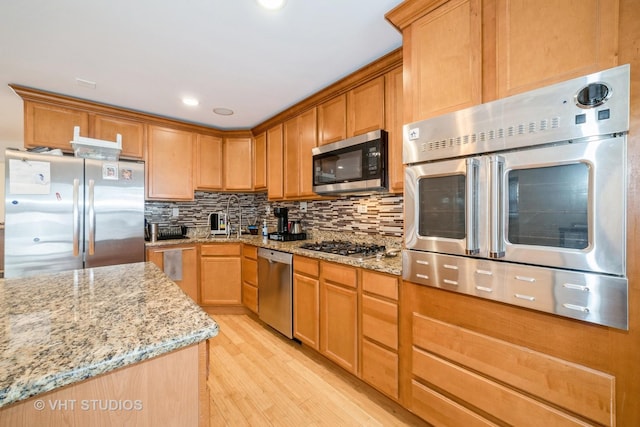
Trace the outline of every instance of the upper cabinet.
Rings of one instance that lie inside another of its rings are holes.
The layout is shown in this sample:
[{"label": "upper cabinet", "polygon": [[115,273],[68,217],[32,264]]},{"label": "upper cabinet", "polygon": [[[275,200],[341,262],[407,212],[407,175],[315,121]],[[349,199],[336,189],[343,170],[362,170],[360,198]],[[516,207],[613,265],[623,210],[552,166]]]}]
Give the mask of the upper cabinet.
[{"label": "upper cabinet", "polygon": [[543,0],[532,2],[517,0],[435,0],[429,1],[407,0],[385,15],[403,33],[403,64],[405,68],[404,105],[405,123],[421,120],[597,71],[617,65],[618,0],[588,0],[581,2],[570,0]]},{"label": "upper cabinet", "polygon": [[586,0],[577,2],[570,0],[537,1],[533,2],[506,0],[498,0],[496,10],[496,32],[497,94],[499,98],[591,73],[617,65],[618,31],[618,22],[619,10],[618,0]]},{"label": "upper cabinet", "polygon": [[316,109],[314,108],[285,122],[283,128],[284,171],[283,169],[284,181],[284,197],[289,199],[296,198],[306,198],[315,196],[312,190],[312,148],[316,147],[317,141],[316,123],[317,119]]},{"label": "upper cabinet", "polygon": [[89,133],[89,113],[85,111],[50,104],[34,102],[25,100],[24,105],[24,120],[25,124],[24,135],[24,143],[26,148],[31,148],[41,146],[53,148],[58,148],[69,152],[73,150],[70,142],[74,136],[74,126],[80,126],[81,136],[88,137],[92,137]]},{"label": "upper cabinet", "polygon": [[267,153],[268,175],[268,182],[267,180],[268,190],[267,192],[269,200],[278,200],[284,198],[283,179],[283,124],[279,124],[266,131],[267,141]]},{"label": "upper cabinet", "polygon": [[139,159],[143,158],[143,149],[146,138],[146,127],[144,122],[102,114],[91,115],[93,120],[92,133],[94,138],[109,141],[116,141],[116,134],[122,135],[122,149],[120,156],[124,158],[128,158]]},{"label": "upper cabinet", "polygon": [[398,67],[385,75],[385,124],[384,128],[388,133],[388,161],[389,191],[393,193],[402,193],[404,185],[403,144],[403,137],[402,130],[404,122],[403,111],[403,67]]},{"label": "upper cabinet", "polygon": [[194,172],[195,188],[201,190],[223,190],[223,141],[222,137],[198,134],[196,137],[194,162],[195,166]]},{"label": "upper cabinet", "polygon": [[385,81],[384,76],[380,76],[351,90],[347,94],[347,136],[350,137],[362,134],[379,129],[385,128],[385,113],[384,109],[385,93]]},{"label": "upper cabinet", "polygon": [[254,190],[258,191],[267,189],[267,139],[266,132],[262,132],[254,138]]},{"label": "upper cabinet", "polygon": [[192,132],[165,127],[150,125],[146,151],[147,199],[174,200],[193,200],[194,196],[193,175],[193,158],[194,136]]},{"label": "upper cabinet", "polygon": [[347,104],[347,100],[346,93],[335,97],[321,104],[317,107],[318,121],[318,145],[323,145],[339,141],[347,138],[347,122],[346,118]]},{"label": "upper cabinet", "polygon": [[253,189],[253,168],[246,165],[251,165],[253,158],[253,139],[248,135],[247,137],[224,137],[224,186],[226,191],[249,191]]}]

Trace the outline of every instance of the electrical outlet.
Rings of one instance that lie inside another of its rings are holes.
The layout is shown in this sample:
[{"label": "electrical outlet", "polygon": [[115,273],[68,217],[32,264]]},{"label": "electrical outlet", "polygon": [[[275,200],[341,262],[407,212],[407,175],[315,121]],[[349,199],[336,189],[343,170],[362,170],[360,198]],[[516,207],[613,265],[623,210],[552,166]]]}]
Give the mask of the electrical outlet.
[{"label": "electrical outlet", "polygon": [[173,208],[172,209],[172,217],[178,217],[179,215],[179,208],[175,207]]},{"label": "electrical outlet", "polygon": [[301,201],[299,207],[301,212],[306,212],[307,210],[307,202],[305,201]]},{"label": "electrical outlet", "polygon": [[367,205],[361,204],[359,205],[357,205],[357,212],[360,213],[367,213]]}]

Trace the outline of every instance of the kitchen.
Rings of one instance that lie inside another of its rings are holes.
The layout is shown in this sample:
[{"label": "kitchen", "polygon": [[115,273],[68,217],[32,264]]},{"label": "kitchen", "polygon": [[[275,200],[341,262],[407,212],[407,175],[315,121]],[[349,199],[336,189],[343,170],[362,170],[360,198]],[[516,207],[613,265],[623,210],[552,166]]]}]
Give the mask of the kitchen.
[{"label": "kitchen", "polygon": [[[218,179],[221,175],[224,190],[240,194],[244,218],[262,217],[268,207],[289,207],[291,218],[300,219],[306,231],[342,232],[345,226],[357,236],[376,238],[380,235],[402,241],[404,222],[402,188],[403,173],[393,173],[392,168],[402,169],[401,156],[390,151],[390,183],[392,195],[313,200],[304,187],[311,179],[296,181],[289,177],[312,171],[310,167],[284,174],[284,187],[272,185],[282,174],[272,174],[274,164],[289,168],[292,151],[284,132],[302,134],[310,107],[319,107],[311,119],[329,140],[330,127],[320,126],[328,116],[334,95],[366,93],[353,90],[369,81],[384,77],[384,101],[393,97],[386,90],[396,86],[403,72],[393,74],[401,65],[405,75],[441,82],[440,86],[420,90],[420,82],[412,81],[416,86],[399,90],[405,110],[396,126],[382,125],[396,141],[401,125],[549,84],[619,65],[631,63],[631,94],[637,84],[637,32],[633,23],[639,12],[632,2],[595,2],[582,10],[580,17],[588,19],[591,13],[614,26],[602,26],[602,47],[609,56],[599,51],[590,55],[579,51],[579,64],[589,64],[572,74],[561,67],[574,65],[574,57],[560,62],[567,49],[547,53],[553,60],[537,62],[540,68],[533,69],[525,50],[515,49],[528,31],[537,31],[535,26],[515,26],[519,19],[536,21],[525,7],[514,2],[452,1],[441,7],[440,2],[418,2],[408,1],[386,17],[403,31],[403,47],[376,62],[378,70],[364,71],[325,93],[320,92],[309,100],[262,123],[249,132],[237,131],[223,135],[184,125],[171,135],[182,139],[185,127],[198,135],[190,155],[197,152],[195,169],[198,173],[181,186],[172,186],[170,190],[186,190],[169,202],[163,188],[149,188],[157,193],[154,199],[148,198],[146,206],[148,219],[170,224],[206,227],[208,213],[226,209],[227,192],[201,190],[221,187]],[[451,324],[469,340],[487,338],[529,349],[537,355],[548,355],[615,377],[615,401],[609,411],[614,423],[598,419],[601,424],[633,425],[638,423],[638,369],[632,361],[637,351],[636,268],[630,260],[626,265],[629,284],[629,330],[597,326],[556,316],[518,308],[405,282],[400,283],[399,318],[399,402],[415,411],[420,411],[420,405],[426,398],[412,397],[411,384],[432,384],[436,379],[426,379],[417,372],[411,373],[410,343],[418,337],[411,337],[411,312],[426,313],[418,319],[429,327],[423,329],[451,333]],[[207,154],[197,148],[206,143],[218,148],[223,166],[232,163],[243,149],[255,142],[253,154],[267,157],[268,171],[258,168],[252,176],[264,178],[248,184],[263,189],[261,193],[253,193],[236,173],[239,167],[219,170],[219,175],[203,176],[216,168],[198,168],[197,164]],[[638,97],[631,96],[630,122],[628,148],[627,237],[627,260],[635,259],[636,243],[633,234],[638,203],[635,194],[636,155],[634,145],[638,121]],[[461,39],[447,38],[450,43],[460,43],[465,50],[457,50],[458,56],[450,57],[451,46],[430,45],[427,34],[434,29],[457,28]],[[164,182],[162,172],[171,167],[178,170],[178,158],[167,163],[159,156],[146,161],[160,166],[152,182],[176,184],[176,177],[171,176]],[[455,407],[462,406],[465,412],[476,405],[452,392]],[[514,28],[524,32],[508,39],[507,12],[512,13]],[[37,105],[44,95],[22,90],[23,98]],[[78,100],[62,99],[79,110],[96,107]],[[571,4],[556,9],[556,16],[573,17]],[[282,156],[268,157],[274,146],[288,147]],[[438,57],[449,59],[435,67],[429,65]],[[275,217],[268,215],[270,230],[276,229]],[[169,133],[152,134],[147,134],[158,141]],[[483,378],[496,378],[493,374],[471,366],[483,373]],[[572,33],[581,42],[584,33],[576,30]],[[269,152],[260,151],[261,144],[269,144]],[[177,123],[162,120],[163,128]],[[550,63],[556,63],[556,68],[541,69]],[[398,149],[398,143],[390,143],[391,150]],[[601,62],[588,63],[595,55]],[[199,208],[200,203],[209,203],[206,209]],[[367,345],[380,341],[364,339]],[[452,80],[456,81],[456,91],[452,90]],[[470,58],[470,66],[461,66]],[[107,110],[90,110],[94,114]],[[457,361],[456,366],[469,366]],[[184,170],[192,170],[190,162]],[[139,115],[137,122],[147,118]]]}]

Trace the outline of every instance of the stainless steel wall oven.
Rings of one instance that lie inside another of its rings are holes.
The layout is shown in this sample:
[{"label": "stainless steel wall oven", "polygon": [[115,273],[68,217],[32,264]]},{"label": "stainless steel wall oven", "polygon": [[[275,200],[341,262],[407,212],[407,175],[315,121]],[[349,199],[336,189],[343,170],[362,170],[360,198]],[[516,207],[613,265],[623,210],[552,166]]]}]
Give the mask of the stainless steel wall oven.
[{"label": "stainless steel wall oven", "polygon": [[625,65],[583,77],[404,126],[405,200],[405,244],[403,274],[405,280],[623,329],[628,329],[626,261],[626,137],[629,127],[629,66]]}]

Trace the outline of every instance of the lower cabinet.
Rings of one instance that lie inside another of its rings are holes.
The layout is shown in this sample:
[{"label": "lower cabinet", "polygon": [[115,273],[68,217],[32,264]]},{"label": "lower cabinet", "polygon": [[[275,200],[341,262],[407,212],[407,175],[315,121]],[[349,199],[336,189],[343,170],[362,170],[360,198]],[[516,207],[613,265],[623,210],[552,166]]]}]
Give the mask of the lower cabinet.
[{"label": "lower cabinet", "polygon": [[201,246],[200,269],[200,305],[206,306],[213,305],[242,305],[242,300],[241,282],[242,280],[241,270],[242,266],[241,257],[241,250],[242,244],[238,243],[217,243],[215,244],[204,244]]},{"label": "lower cabinet", "polygon": [[[410,340],[402,348],[407,373],[402,376],[407,399],[403,403],[413,412],[435,426],[465,425],[471,426],[506,425],[529,426],[552,425],[556,426],[615,425],[615,376],[605,373],[432,317],[443,308],[447,301],[439,301],[437,308],[432,305],[434,294],[430,289],[406,282],[403,285],[402,336]],[[474,319],[469,317],[466,324],[473,324]],[[528,331],[534,335],[535,327]],[[551,335],[557,331],[547,331]],[[450,296],[442,295],[445,300]]]},{"label": "lower cabinet", "polygon": [[242,287],[241,292],[242,304],[255,313],[258,313],[258,297],[259,299],[258,286],[257,247],[255,246],[245,244],[242,248]]},{"label": "lower cabinet", "polygon": [[398,308],[399,280],[397,276],[362,269],[362,285],[361,308],[360,312],[362,329],[361,342],[361,375],[362,379],[376,388],[380,391],[397,400],[399,396],[398,389],[399,385],[398,326],[399,312]]},{"label": "lower cabinet", "polygon": [[197,246],[193,245],[171,245],[154,248],[148,248],[146,251],[146,260],[154,263],[162,270],[190,297],[196,302],[198,302],[198,263]]},{"label": "lower cabinet", "polygon": [[315,259],[294,255],[293,262],[293,318],[294,337],[298,339],[303,343],[316,350],[320,349],[319,339],[320,335],[320,331],[319,327],[320,321],[320,296],[319,261]]},{"label": "lower cabinet", "polygon": [[320,352],[328,358],[348,371],[356,375],[359,373],[358,356],[358,269],[350,266],[323,261],[321,265],[320,284]]}]

